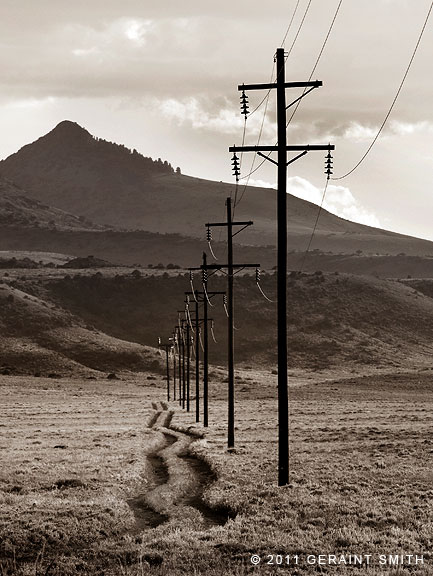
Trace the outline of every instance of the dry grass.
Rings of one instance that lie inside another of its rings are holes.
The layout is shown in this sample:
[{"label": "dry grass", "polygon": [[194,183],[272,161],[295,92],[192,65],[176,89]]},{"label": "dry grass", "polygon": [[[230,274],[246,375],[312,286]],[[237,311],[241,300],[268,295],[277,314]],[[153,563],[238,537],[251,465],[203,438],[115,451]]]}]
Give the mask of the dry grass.
[{"label": "dry grass", "polygon": [[[353,566],[309,566],[305,560],[308,554],[373,554],[371,565],[362,570],[369,574],[386,574],[388,569],[378,565],[378,554],[424,554],[424,566],[400,566],[398,574],[431,574],[433,498],[432,481],[433,440],[429,437],[433,422],[433,377],[426,373],[372,376],[322,382],[291,379],[291,484],[283,488],[276,487],[276,401],[271,396],[275,381],[257,371],[241,375],[246,388],[238,397],[236,416],[236,452],[229,454],[225,449],[226,406],[224,400],[212,399],[210,417],[211,425],[205,439],[194,442],[193,451],[211,464],[220,478],[204,495],[209,505],[229,507],[238,514],[224,526],[205,530],[193,513],[175,514],[166,524],[133,535],[134,518],[125,501],[145,485],[146,457],[158,433],[146,428],[153,414],[151,402],[165,399],[161,382],[158,387],[148,387],[151,381],[105,382],[3,378],[1,382],[6,405],[3,416],[1,445],[4,463],[0,477],[3,547],[2,574],[26,574],[153,575],[157,576],[274,574],[287,573],[287,568],[266,565],[267,554],[299,554],[299,565],[290,567],[291,574],[352,573]],[[177,410],[173,425],[189,429],[195,418]],[[252,567],[249,557],[256,552],[264,558],[260,567]]]}]

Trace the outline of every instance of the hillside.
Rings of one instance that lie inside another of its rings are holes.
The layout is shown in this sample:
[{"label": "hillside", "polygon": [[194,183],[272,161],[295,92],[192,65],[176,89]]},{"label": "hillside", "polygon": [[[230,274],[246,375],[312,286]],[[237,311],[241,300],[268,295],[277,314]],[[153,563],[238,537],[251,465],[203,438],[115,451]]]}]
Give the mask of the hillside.
[{"label": "hillside", "polygon": [[[20,274],[16,279],[9,278],[7,290],[22,295],[17,300],[0,308],[0,320],[10,326],[8,336],[27,342],[30,334],[32,340],[87,366],[100,369],[101,362],[119,363],[125,367],[136,364],[123,351],[128,341],[147,346],[155,346],[158,336],[169,338],[177,322],[177,310],[183,307],[183,293],[191,288],[186,274],[141,277],[131,273],[111,275],[99,272],[85,275],[68,273],[54,278],[35,276],[26,278]],[[314,274],[291,275],[288,289],[289,367],[310,369],[337,368],[356,371],[368,367],[417,367],[430,366],[433,349],[433,299],[406,283],[342,274]],[[263,299],[251,276],[240,276],[235,281],[235,339],[236,361],[245,366],[276,367],[276,305]],[[221,301],[215,301],[210,313],[215,323],[216,344],[210,338],[210,362],[224,366],[226,362],[226,318]],[[46,303],[41,311],[52,316],[52,320],[20,321],[24,314],[23,305],[33,306],[33,300]],[[271,299],[276,297],[275,274],[263,275],[262,286]],[[221,277],[212,277],[212,289],[225,290],[225,280]],[[71,318],[80,319],[80,328],[74,328],[75,338],[69,336]],[[137,344],[131,344],[134,358],[138,352]],[[47,333],[41,325],[51,325]],[[114,349],[106,339],[112,339]],[[107,346],[111,354],[106,355]]]},{"label": "hillside", "polygon": [[[155,161],[125,147],[96,138],[74,122],[63,121],[49,133],[23,148],[0,163],[0,173],[25,189],[32,198],[100,224],[127,230],[142,230],[161,234],[174,233],[189,237],[203,238],[205,222],[219,220],[223,217],[225,199],[234,193],[234,185],[209,181],[182,175],[166,161]],[[312,249],[319,248],[324,252],[351,254],[361,249],[364,253],[381,254],[433,255],[433,243],[350,222],[322,210]],[[239,236],[240,242],[262,246],[275,245],[275,190],[248,187],[236,211],[236,218],[253,220],[255,224]],[[305,251],[317,213],[317,206],[288,195],[289,247],[293,250]]]},{"label": "hillside", "polygon": [[103,230],[102,226],[93,224],[83,217],[79,218],[73,214],[68,213],[58,208],[48,206],[36,199],[30,198],[28,194],[14,183],[4,178],[0,178],[0,224],[2,228],[20,227],[25,229],[36,228],[78,231]]},{"label": "hillside", "polygon": [[43,376],[69,375],[91,376],[119,370],[145,370],[151,368],[158,369],[158,358],[154,350],[104,334],[67,310],[48,300],[38,297],[33,290],[22,290],[15,286],[0,283],[0,329],[2,340],[0,359],[0,372],[4,374],[31,374]]}]

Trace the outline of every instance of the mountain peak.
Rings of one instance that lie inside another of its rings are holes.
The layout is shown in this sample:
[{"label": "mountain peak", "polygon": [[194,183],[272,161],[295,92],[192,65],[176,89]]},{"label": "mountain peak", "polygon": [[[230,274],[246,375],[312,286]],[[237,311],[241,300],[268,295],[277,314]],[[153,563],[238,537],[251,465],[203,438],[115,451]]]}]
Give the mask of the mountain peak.
[{"label": "mountain peak", "polygon": [[87,139],[92,138],[91,134],[84,128],[77,123],[69,120],[63,120],[50,132],[45,136],[52,138],[53,136],[60,139],[64,141],[82,139]]}]

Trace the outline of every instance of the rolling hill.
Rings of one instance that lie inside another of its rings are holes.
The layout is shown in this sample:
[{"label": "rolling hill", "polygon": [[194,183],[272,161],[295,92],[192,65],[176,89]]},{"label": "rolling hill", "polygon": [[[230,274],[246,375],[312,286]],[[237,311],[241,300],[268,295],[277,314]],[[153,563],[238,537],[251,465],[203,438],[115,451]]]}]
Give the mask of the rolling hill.
[{"label": "rolling hill", "polygon": [[[0,324],[5,343],[1,357],[22,370],[41,368],[41,354],[49,355],[49,367],[58,370],[72,370],[72,363],[99,370],[159,368],[149,347],[156,346],[158,336],[168,339],[177,321],[177,311],[182,304],[184,292],[191,287],[185,274],[138,276],[129,272],[112,275],[102,272],[84,275],[67,273],[66,269],[55,277],[30,275],[4,279],[4,284],[0,285]],[[375,367],[389,369],[430,367],[433,348],[433,315],[432,282],[410,283],[344,274],[310,274],[290,275],[288,289],[288,355],[290,368],[318,370],[338,367],[346,372],[363,370]],[[253,277],[247,275],[235,278],[235,355],[237,365],[274,368],[276,363],[276,304],[263,299],[257,288]],[[210,363],[226,366],[227,344],[226,318],[221,300],[214,303],[211,313],[215,323],[215,342],[210,338]],[[263,290],[274,300],[276,290],[275,274],[265,274],[262,279]],[[212,277],[212,289],[224,290],[227,282],[221,277]]]},{"label": "rolling hill", "polygon": [[35,228],[77,231],[102,230],[105,228],[94,224],[83,217],[80,218],[61,209],[46,205],[34,198],[30,198],[28,194],[13,182],[4,178],[0,178],[0,223],[1,227],[6,228],[18,227],[23,228]]},{"label": "rolling hill", "polygon": [[[31,198],[97,223],[121,230],[140,230],[162,234],[178,234],[185,237],[204,238],[204,223],[221,219],[226,198],[234,192],[234,185],[195,178],[183,175],[166,161],[147,158],[122,146],[99,139],[74,122],[63,121],[46,135],[0,162],[0,174],[22,187]],[[420,256],[433,255],[433,243],[347,221],[322,210],[312,248],[327,252],[349,254],[361,249],[365,254],[395,255],[401,253]],[[252,219],[255,223],[238,238],[241,243],[259,246],[275,245],[275,190],[248,187],[236,211],[236,218]],[[288,195],[289,248],[296,251],[305,250],[317,215],[316,205]]]},{"label": "rolling hill", "polygon": [[59,306],[55,302],[39,297],[34,290],[22,290],[16,286],[0,282],[0,330],[2,341],[0,356],[0,373],[7,374],[61,375],[86,376],[120,370],[135,370],[158,369],[158,355],[154,350],[139,344],[122,340],[106,334],[85,322],[82,318]]}]

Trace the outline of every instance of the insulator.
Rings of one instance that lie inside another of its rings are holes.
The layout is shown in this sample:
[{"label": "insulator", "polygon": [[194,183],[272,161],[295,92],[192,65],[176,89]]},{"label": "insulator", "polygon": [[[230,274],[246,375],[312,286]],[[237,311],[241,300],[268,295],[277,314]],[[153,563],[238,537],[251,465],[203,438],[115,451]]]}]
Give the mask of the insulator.
[{"label": "insulator", "polygon": [[236,154],[235,152],[232,158],[232,169],[233,173],[236,178],[236,182],[237,181],[239,180],[240,172],[239,159]]},{"label": "insulator", "polygon": [[208,280],[208,273],[206,269],[203,269],[202,272],[202,280],[203,284],[207,284]]},{"label": "insulator", "polygon": [[223,298],[223,304],[226,305],[227,303],[227,297],[224,293]]},{"label": "insulator", "polygon": [[212,231],[210,227],[207,227],[207,241],[210,242],[212,241]]},{"label": "insulator", "polygon": [[241,114],[245,116],[246,119],[248,114],[249,114],[248,97],[245,93],[245,91],[242,91],[242,94],[240,98],[241,108]]},{"label": "insulator", "polygon": [[332,161],[333,159],[331,154],[329,150],[325,160],[325,174],[327,174],[327,179],[329,180],[331,175],[333,174],[333,163]]},{"label": "insulator", "polygon": [[162,345],[161,344],[161,339],[162,338],[158,337],[158,346]]},{"label": "insulator", "polygon": [[259,283],[260,281],[260,268],[256,268],[256,283]]},{"label": "insulator", "polygon": [[193,281],[194,276],[192,271],[190,271],[189,275],[190,273],[190,281]]}]

